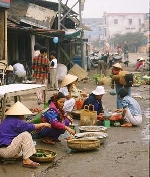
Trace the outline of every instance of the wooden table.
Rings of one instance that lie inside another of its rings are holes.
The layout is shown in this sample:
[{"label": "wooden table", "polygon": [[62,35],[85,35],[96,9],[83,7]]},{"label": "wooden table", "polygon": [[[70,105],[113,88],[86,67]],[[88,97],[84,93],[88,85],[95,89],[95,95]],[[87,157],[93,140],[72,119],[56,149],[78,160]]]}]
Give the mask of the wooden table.
[{"label": "wooden table", "polygon": [[37,91],[43,91],[44,95],[43,94],[44,98],[44,104],[46,101],[46,89],[45,85],[37,84],[9,84],[11,85],[6,85],[0,86],[0,97],[2,105],[2,118],[1,118],[3,121],[6,107],[6,101],[7,97],[15,96],[14,97],[15,99],[17,96],[26,95],[31,93],[35,93]]}]

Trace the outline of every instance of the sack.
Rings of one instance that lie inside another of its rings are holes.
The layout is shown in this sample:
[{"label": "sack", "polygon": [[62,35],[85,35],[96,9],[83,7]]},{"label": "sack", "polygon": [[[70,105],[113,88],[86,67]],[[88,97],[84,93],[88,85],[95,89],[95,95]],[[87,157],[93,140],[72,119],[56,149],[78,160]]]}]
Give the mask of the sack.
[{"label": "sack", "polygon": [[125,86],[126,85],[125,76],[126,74],[130,74],[129,73],[128,71],[120,71],[118,75],[119,77],[119,82],[120,84]]},{"label": "sack", "polygon": [[120,84],[128,87],[132,87],[134,81],[133,74],[128,72],[129,71],[120,71],[119,74],[119,82]]},{"label": "sack", "polygon": [[134,81],[133,76],[133,74],[131,73],[127,74],[124,76],[126,83],[127,88],[128,87],[132,87]]},{"label": "sack", "polygon": [[84,100],[78,99],[80,100],[76,100],[76,106],[77,110],[80,110],[82,107]]},{"label": "sack", "polygon": [[[96,125],[97,121],[97,111],[94,111],[94,105],[88,105],[90,106],[86,105],[85,104],[84,109],[81,109],[80,114],[80,124],[81,126],[85,126]],[[92,110],[89,109],[92,108]]]}]

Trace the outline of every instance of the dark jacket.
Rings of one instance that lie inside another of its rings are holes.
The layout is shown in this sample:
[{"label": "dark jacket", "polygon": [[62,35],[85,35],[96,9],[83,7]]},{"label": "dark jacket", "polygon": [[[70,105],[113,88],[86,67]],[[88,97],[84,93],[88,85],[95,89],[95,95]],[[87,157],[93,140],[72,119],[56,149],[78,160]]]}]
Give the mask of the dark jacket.
[{"label": "dark jacket", "polygon": [[102,101],[101,100],[97,100],[94,94],[92,93],[91,93],[88,98],[84,101],[82,108],[83,109],[85,105],[90,105],[90,104],[94,105],[94,110],[98,112],[96,113],[99,114],[101,113],[103,109],[102,105]]}]

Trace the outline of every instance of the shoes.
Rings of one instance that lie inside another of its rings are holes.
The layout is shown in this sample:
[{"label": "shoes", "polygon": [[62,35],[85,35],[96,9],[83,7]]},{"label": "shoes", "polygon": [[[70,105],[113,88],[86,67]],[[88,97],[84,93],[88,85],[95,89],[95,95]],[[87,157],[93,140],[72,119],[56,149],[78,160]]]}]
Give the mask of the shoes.
[{"label": "shoes", "polygon": [[120,126],[122,127],[132,127],[132,124],[130,123],[126,123],[122,125]]},{"label": "shoes", "polygon": [[24,167],[31,168],[37,168],[40,164],[36,162],[32,162],[29,164],[25,164],[21,165]]}]

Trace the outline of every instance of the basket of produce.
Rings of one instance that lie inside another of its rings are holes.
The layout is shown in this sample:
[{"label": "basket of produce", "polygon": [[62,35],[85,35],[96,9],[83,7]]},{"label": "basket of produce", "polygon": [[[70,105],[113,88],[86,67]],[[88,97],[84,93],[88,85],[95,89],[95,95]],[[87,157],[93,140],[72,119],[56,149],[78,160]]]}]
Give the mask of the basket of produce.
[{"label": "basket of produce", "polygon": [[100,144],[104,144],[105,141],[108,136],[108,134],[103,132],[85,132],[83,133],[79,133],[75,134],[75,138],[90,138],[88,139],[93,138],[95,138],[100,140]]},{"label": "basket of produce", "polygon": [[94,150],[100,147],[100,140],[96,139],[90,139],[83,138],[79,139],[72,139],[67,141],[67,145],[70,149],[78,151],[89,151]]},{"label": "basket of produce", "polygon": [[84,132],[103,132],[107,133],[107,128],[103,126],[80,126],[79,129],[81,133]]},{"label": "basket of produce", "polygon": [[31,156],[31,159],[36,161],[37,162],[52,162],[55,158],[57,156],[56,152],[50,150],[42,149],[36,149],[36,153]]}]

